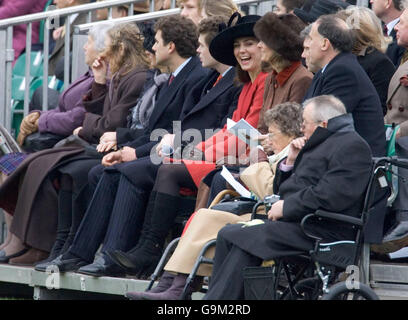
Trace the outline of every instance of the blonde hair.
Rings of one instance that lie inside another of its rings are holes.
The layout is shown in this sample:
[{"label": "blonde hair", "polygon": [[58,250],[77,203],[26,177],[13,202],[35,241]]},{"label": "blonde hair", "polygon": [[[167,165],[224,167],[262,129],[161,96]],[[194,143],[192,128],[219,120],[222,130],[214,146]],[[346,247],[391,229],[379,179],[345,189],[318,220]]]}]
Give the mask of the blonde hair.
[{"label": "blonde hair", "polygon": [[[231,0],[197,0],[198,11],[201,16],[203,12],[207,17],[216,16],[224,16],[229,18],[233,13],[238,11],[243,15],[239,10],[235,3]],[[187,2],[189,0],[177,0],[177,6],[179,6],[183,3]]]},{"label": "blonde hair", "polygon": [[354,30],[355,36],[355,43],[352,52],[357,55],[361,54],[362,51],[368,47],[373,47],[381,52],[385,53],[386,50],[390,42],[392,42],[392,38],[384,36],[380,21],[371,9],[363,7],[358,7],[353,5],[336,13],[336,16],[343,20]]},{"label": "blonde hair", "polygon": [[109,60],[110,71],[114,74],[120,70],[120,75],[125,75],[134,69],[138,66],[149,67],[149,62],[143,47],[143,38],[139,31],[138,27],[132,23],[125,23],[123,24],[119,24],[108,30],[107,34],[111,41],[104,54]]},{"label": "blonde hair", "polygon": [[219,16],[223,16],[230,17],[231,15],[239,10],[235,3],[231,0],[201,0],[201,10],[209,17],[219,15]]}]

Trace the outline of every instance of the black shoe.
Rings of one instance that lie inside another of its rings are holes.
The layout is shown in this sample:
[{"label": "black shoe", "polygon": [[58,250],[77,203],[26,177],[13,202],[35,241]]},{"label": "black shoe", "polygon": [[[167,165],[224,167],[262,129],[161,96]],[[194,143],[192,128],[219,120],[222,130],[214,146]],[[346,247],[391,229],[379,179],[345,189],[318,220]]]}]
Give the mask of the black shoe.
[{"label": "black shoe", "polygon": [[54,266],[58,267],[59,272],[74,272],[76,271],[83,266],[88,265],[89,263],[80,258],[75,258],[65,259],[64,260],[63,255],[60,255],[50,263],[50,266]]},{"label": "black shoe", "polygon": [[60,262],[62,255],[59,255],[59,256],[51,260],[48,257],[47,259],[42,261],[35,265],[34,269],[37,271],[42,272],[46,272],[47,268],[53,265],[55,265],[55,260]]},{"label": "black shoe", "polygon": [[21,256],[22,255],[26,253],[29,249],[30,248],[24,248],[24,249],[16,253],[10,255],[6,255],[6,252],[4,250],[0,250],[0,263],[8,263],[10,259]]},{"label": "black shoe", "polygon": [[109,261],[106,257],[102,256],[100,257],[99,257],[91,264],[86,265],[78,269],[77,272],[78,273],[94,276],[96,277],[107,276],[121,277],[126,275],[123,269]]},{"label": "black shoe", "polygon": [[143,246],[138,248],[138,250],[131,250],[130,252],[126,253],[119,250],[111,251],[107,251],[106,253],[113,262],[127,271],[127,273],[142,276],[146,274],[151,274],[160,260],[162,253],[161,248],[157,247],[155,251],[149,250],[148,251],[144,250],[145,246]]}]

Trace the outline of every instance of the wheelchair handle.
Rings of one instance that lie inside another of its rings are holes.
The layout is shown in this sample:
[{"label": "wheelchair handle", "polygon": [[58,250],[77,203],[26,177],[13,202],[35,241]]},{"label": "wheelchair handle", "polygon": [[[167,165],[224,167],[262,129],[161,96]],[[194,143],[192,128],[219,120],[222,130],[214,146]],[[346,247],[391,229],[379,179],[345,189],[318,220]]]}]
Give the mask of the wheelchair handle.
[{"label": "wheelchair handle", "polygon": [[400,158],[396,156],[391,156],[393,157],[373,157],[375,164],[377,164],[384,161],[390,164],[407,169],[408,169],[408,159],[402,158]]}]

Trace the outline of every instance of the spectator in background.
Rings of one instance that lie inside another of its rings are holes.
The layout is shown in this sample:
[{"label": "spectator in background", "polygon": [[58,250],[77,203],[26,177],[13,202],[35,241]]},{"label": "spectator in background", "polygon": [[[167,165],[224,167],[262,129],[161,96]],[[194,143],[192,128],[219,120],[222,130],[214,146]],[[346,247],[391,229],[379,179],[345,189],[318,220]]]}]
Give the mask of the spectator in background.
[{"label": "spectator in background", "polygon": [[274,13],[279,15],[282,14],[293,13],[294,9],[297,8],[301,8],[303,5],[305,1],[303,0],[277,0],[276,5],[274,5],[272,9]]},{"label": "spectator in background", "polygon": [[[128,16],[128,13],[129,5],[120,5],[112,8],[112,17],[113,19],[120,18]],[[134,10],[133,14],[136,14],[149,12],[149,1],[145,1],[143,2],[135,3],[134,6]],[[106,8],[104,9],[100,9],[96,11],[96,17],[98,21],[107,20],[109,14],[109,10],[110,9]],[[101,2],[107,0],[98,0],[95,2]]]},{"label": "spectator in background", "polygon": [[386,104],[388,88],[391,79],[395,71],[395,67],[392,62],[385,53],[389,43],[393,40],[389,37],[384,37],[381,28],[380,22],[372,10],[364,7],[350,6],[346,9],[338,12],[336,15],[349,24],[350,28],[354,29],[356,40],[352,52],[357,56],[357,60],[366,72],[373,84],[379,96],[381,103],[384,116],[387,112],[387,108]]},{"label": "spectator in background", "polygon": [[238,8],[232,0],[178,0],[177,3],[181,10],[180,15],[191,19],[197,26],[203,18],[205,18],[218,15],[223,16],[231,16],[235,12],[239,12]]},{"label": "spectator in background", "polygon": [[312,3],[309,11],[310,2],[305,2],[305,5],[300,9],[297,8],[293,9],[293,13],[300,18],[303,22],[307,24],[312,23],[318,19],[319,17],[323,15],[335,13],[340,10],[348,7],[348,3],[341,0],[317,0]]},{"label": "spectator in background", "polygon": [[386,36],[390,36],[393,38],[393,42],[388,46],[386,53],[391,60],[394,64],[396,66],[400,65],[402,57],[406,49],[397,44],[396,34],[396,30],[394,28],[400,20],[400,15],[402,14],[403,6],[403,0],[370,0],[371,6],[372,4],[372,9],[378,18],[382,21],[383,25],[383,31]]},{"label": "spectator in background", "polygon": [[[2,0],[0,3],[0,20],[9,18],[31,14],[40,12],[44,10],[47,0]],[[13,27],[13,39],[14,59],[14,63],[25,48],[26,44],[26,37],[27,25],[23,24]],[[33,23],[32,30],[32,44],[38,43],[39,39],[39,22],[35,22],[37,23]]]},{"label": "spectator in background", "polygon": [[[65,40],[65,25],[53,31],[53,38],[57,41],[54,48],[49,58],[49,75],[54,76],[56,67],[58,61],[64,56]],[[83,24],[87,22],[88,12],[83,13],[70,15],[70,35],[71,33],[70,42],[70,48],[72,48],[72,43],[74,28],[75,25]],[[58,9],[66,8],[84,4],[89,3],[89,0],[53,0]]]}]

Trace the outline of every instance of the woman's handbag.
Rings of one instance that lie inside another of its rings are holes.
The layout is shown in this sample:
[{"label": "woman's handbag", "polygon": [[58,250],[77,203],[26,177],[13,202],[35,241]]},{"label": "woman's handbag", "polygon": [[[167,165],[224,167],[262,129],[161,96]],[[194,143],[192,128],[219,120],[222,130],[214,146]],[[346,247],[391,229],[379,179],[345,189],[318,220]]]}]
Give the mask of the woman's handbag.
[{"label": "woman's handbag", "polygon": [[252,212],[253,208],[257,202],[256,200],[248,198],[240,197],[234,197],[234,198],[229,195],[226,196],[226,197],[217,204],[214,205],[210,207],[210,209],[215,210],[223,211],[231,213],[238,215],[250,213]]},{"label": "woman's handbag", "polygon": [[65,136],[57,135],[52,133],[46,132],[42,133],[38,132],[36,132],[27,136],[24,140],[23,149],[27,152],[36,152],[41,150],[53,148],[55,144],[65,138]]}]

